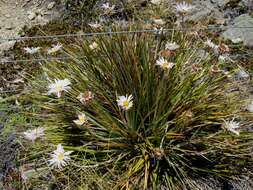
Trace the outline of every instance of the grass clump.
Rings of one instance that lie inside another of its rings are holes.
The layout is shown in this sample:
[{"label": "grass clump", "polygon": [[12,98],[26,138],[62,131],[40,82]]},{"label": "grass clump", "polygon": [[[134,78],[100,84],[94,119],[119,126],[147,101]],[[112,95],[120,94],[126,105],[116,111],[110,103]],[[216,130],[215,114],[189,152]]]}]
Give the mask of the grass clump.
[{"label": "grass clump", "polygon": [[[65,53],[73,59],[65,62],[53,61],[43,65],[45,74],[36,78],[29,86],[30,91],[26,96],[36,105],[40,106],[44,111],[35,115],[44,120],[48,141],[55,144],[62,143],[66,149],[73,150],[73,165],[78,168],[95,168],[98,173],[111,180],[115,189],[181,189],[185,188],[194,189],[201,188],[199,184],[194,183],[192,179],[205,176],[212,176],[219,179],[235,178],[241,175],[250,175],[248,170],[252,165],[251,151],[252,143],[252,134],[247,127],[251,124],[252,114],[247,110],[247,106],[233,78],[233,73],[237,69],[236,65],[227,67],[226,62],[219,62],[217,58],[211,54],[201,57],[194,48],[203,45],[193,40],[187,35],[173,32],[169,35],[155,35],[145,34],[119,35],[87,39],[72,47],[65,48]],[[61,92],[59,97],[48,93],[48,85],[54,83],[54,79],[59,80],[68,79],[71,83],[65,93]],[[177,43],[178,47],[173,50],[169,46],[165,49],[167,41]],[[95,184],[89,184],[85,188],[93,188]]]}]

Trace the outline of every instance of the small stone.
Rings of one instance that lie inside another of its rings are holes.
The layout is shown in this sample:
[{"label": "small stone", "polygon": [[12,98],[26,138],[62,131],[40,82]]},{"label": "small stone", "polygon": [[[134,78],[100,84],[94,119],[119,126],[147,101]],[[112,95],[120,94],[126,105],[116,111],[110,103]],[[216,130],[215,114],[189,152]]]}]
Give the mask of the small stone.
[{"label": "small stone", "polygon": [[10,18],[12,16],[9,14],[5,14],[6,19],[7,18]]},{"label": "small stone", "polygon": [[216,20],[215,18],[215,23],[220,25],[224,25],[226,21],[224,18],[217,18]]},{"label": "small stone", "polygon": [[247,78],[249,77],[249,75],[245,70],[241,69],[235,73],[235,76],[240,79]]},{"label": "small stone", "polygon": [[52,3],[49,3],[47,7],[49,10],[53,8],[54,7],[56,3],[54,2],[50,2]]},{"label": "small stone", "polygon": [[0,53],[2,51],[6,51],[14,47],[14,46],[16,42],[17,41],[6,41],[8,42],[1,43],[0,46]]},{"label": "small stone", "polygon": [[223,8],[228,4],[232,2],[234,0],[211,0],[211,2],[216,4],[219,6],[217,7]]},{"label": "small stone", "polygon": [[7,25],[6,23],[5,29],[8,30],[12,30],[13,28],[13,27],[12,23],[8,23]]},{"label": "small stone", "polygon": [[36,15],[36,13],[32,12],[29,11],[28,14],[28,18],[31,20],[35,19]]},{"label": "small stone", "polygon": [[243,40],[240,38],[235,38],[231,39],[232,43],[237,44],[237,43],[241,43]]}]

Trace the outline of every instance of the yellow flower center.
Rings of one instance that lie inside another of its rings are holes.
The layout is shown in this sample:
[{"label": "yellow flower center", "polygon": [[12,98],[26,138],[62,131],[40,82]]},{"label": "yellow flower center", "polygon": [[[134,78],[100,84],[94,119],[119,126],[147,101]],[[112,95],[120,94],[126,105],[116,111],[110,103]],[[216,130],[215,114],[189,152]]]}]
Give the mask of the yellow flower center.
[{"label": "yellow flower center", "polygon": [[50,49],[51,53],[55,53],[59,50],[55,47],[54,46],[51,50]]},{"label": "yellow flower center", "polygon": [[79,123],[85,123],[87,121],[85,117],[80,117],[79,121],[81,122]]},{"label": "yellow flower center", "polygon": [[162,64],[162,68],[165,70],[168,69],[169,63],[167,61]]},{"label": "yellow flower center", "polygon": [[57,158],[57,160],[62,161],[64,157],[64,153],[58,153]]},{"label": "yellow flower center", "polygon": [[57,85],[56,87],[56,91],[59,92],[63,90],[63,86],[61,85]]},{"label": "yellow flower center", "polygon": [[124,107],[128,107],[129,105],[129,101],[128,100],[124,100],[122,103],[122,104]]}]

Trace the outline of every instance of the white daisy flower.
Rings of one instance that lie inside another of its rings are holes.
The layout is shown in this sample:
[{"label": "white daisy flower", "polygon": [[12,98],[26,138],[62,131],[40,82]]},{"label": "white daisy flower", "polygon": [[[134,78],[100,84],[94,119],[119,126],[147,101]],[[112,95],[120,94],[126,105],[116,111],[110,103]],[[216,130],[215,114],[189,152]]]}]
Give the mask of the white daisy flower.
[{"label": "white daisy flower", "polygon": [[170,70],[174,65],[174,63],[170,62],[169,62],[165,59],[162,57],[160,58],[156,61],[156,65],[160,66],[163,70]]},{"label": "white daisy flower", "polygon": [[157,34],[161,34],[163,29],[163,27],[159,28],[154,27],[154,29]]},{"label": "white daisy flower", "polygon": [[207,39],[207,40],[204,44],[209,47],[215,50],[217,50],[219,48],[218,45],[214,44],[210,39]]},{"label": "white daisy flower", "polygon": [[57,52],[62,49],[63,45],[59,43],[56,45],[52,45],[52,48],[47,50],[49,51],[46,53],[51,54],[52,54]]},{"label": "white daisy flower", "polygon": [[84,113],[82,113],[78,115],[78,119],[73,121],[76,125],[82,126],[83,124],[87,123],[88,119]]},{"label": "white daisy flower", "polygon": [[49,160],[49,165],[53,167],[61,168],[66,165],[69,160],[71,159],[69,155],[74,151],[64,151],[64,150],[61,144],[59,144],[58,143],[57,148],[52,154],[50,154],[52,158],[52,159]]},{"label": "white daisy flower", "polygon": [[30,54],[34,54],[38,52],[40,52],[38,51],[42,48],[40,47],[26,47],[23,49],[27,52],[26,53]]},{"label": "white daisy flower", "polygon": [[113,11],[115,9],[115,5],[110,6],[110,2],[109,4],[108,2],[101,5],[103,6],[100,6],[104,9],[108,10],[109,11]]},{"label": "white daisy flower", "polygon": [[101,27],[103,26],[96,21],[95,23],[89,23],[88,25],[91,27],[96,29]]},{"label": "white daisy flower", "polygon": [[251,102],[247,107],[247,109],[248,111],[253,113],[253,102]]},{"label": "white daisy flower", "polygon": [[35,141],[36,139],[41,137],[45,135],[44,132],[44,128],[40,127],[36,128],[32,130],[31,129],[26,131],[26,132],[23,133],[25,138],[28,140]]},{"label": "white daisy flower", "polygon": [[48,88],[49,88],[48,94],[52,94],[52,93],[56,94],[59,99],[61,97],[61,93],[64,91],[66,92],[70,89],[69,85],[72,83],[68,80],[70,79],[58,80],[60,79],[55,79],[55,82],[50,84],[49,84]]},{"label": "white daisy flower", "polygon": [[151,3],[157,5],[161,4],[162,2],[162,0],[151,0]]},{"label": "white daisy flower", "polygon": [[234,117],[232,120],[228,121],[224,120],[224,125],[225,129],[231,132],[237,134],[235,135],[239,135],[239,131],[236,130],[240,127],[240,123],[239,122],[235,122],[234,119]]},{"label": "white daisy flower", "polygon": [[118,106],[122,108],[123,110],[127,110],[131,108],[133,105],[133,96],[131,95],[128,96],[128,95],[124,96],[118,96],[117,99]]},{"label": "white daisy flower", "polygon": [[179,48],[180,46],[175,42],[167,42],[165,46],[165,49],[172,51],[173,51]]},{"label": "white daisy flower", "polygon": [[93,50],[98,48],[98,44],[95,42],[93,42],[93,43],[89,45],[89,47],[92,51]]},{"label": "white daisy flower", "polygon": [[162,19],[153,19],[154,23],[158,25],[164,25],[166,22]]},{"label": "white daisy flower", "polygon": [[80,93],[77,97],[77,98],[80,102],[84,104],[93,99],[94,98],[94,94],[90,91],[88,91],[84,93]]},{"label": "white daisy flower", "polygon": [[224,62],[229,59],[227,55],[220,55],[218,58],[219,62],[223,63]]},{"label": "white daisy flower", "polygon": [[191,11],[191,10],[195,7],[190,4],[185,2],[181,2],[183,3],[177,3],[175,7],[178,12],[182,14],[185,14]]}]

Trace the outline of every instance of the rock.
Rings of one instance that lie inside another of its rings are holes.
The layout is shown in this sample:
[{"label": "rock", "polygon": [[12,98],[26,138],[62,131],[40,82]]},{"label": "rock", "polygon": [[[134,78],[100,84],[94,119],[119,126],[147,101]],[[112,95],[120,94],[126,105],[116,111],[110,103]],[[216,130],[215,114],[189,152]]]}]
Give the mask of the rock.
[{"label": "rock", "polygon": [[192,21],[197,22],[203,19],[208,18],[208,19],[212,18],[219,19],[223,19],[223,15],[217,7],[218,6],[210,1],[193,1],[193,6],[194,4],[195,8],[190,15],[186,17],[186,20],[188,20]]},{"label": "rock", "polygon": [[0,43],[0,52],[6,51],[12,48],[13,48],[14,44],[15,46],[16,41],[6,41],[8,42]]},{"label": "rock", "polygon": [[241,68],[240,70],[235,73],[235,77],[239,79],[249,78],[250,75],[243,69]]},{"label": "rock", "polygon": [[197,22],[204,18],[206,18],[206,17],[211,15],[212,11],[213,10],[207,9],[203,9],[199,11],[198,11],[188,18],[186,19],[188,20]]},{"label": "rock", "polygon": [[49,22],[49,20],[44,17],[43,17],[40,15],[38,15],[35,20],[37,22],[43,24],[45,24]]},{"label": "rock", "polygon": [[217,4],[217,6],[221,8],[225,8],[229,5],[237,4],[240,0],[211,0],[211,2]]},{"label": "rock", "polygon": [[248,14],[243,14],[243,15],[236,17],[234,21],[234,24],[229,26],[227,30],[222,34],[222,36],[224,39],[228,39],[232,41],[236,41],[237,39],[241,39],[244,45],[248,47],[253,47],[253,18]]},{"label": "rock", "polygon": [[52,2],[48,4],[47,9],[49,9],[49,10],[53,8],[55,6],[56,2]]},{"label": "rock", "polygon": [[252,8],[253,4],[253,1],[251,0],[242,0],[240,3],[241,5],[249,8]]},{"label": "rock", "polygon": [[12,30],[13,28],[13,24],[11,23],[7,23],[5,27],[6,30]]},{"label": "rock", "polygon": [[36,13],[34,12],[29,11],[28,14],[28,19],[31,20],[35,19],[36,15]]},{"label": "rock", "polygon": [[229,0],[211,0],[212,3],[216,4],[220,7],[224,7],[228,2],[229,4]]},{"label": "rock", "polygon": [[9,14],[5,14],[6,19],[7,18],[10,18],[12,16]]}]

